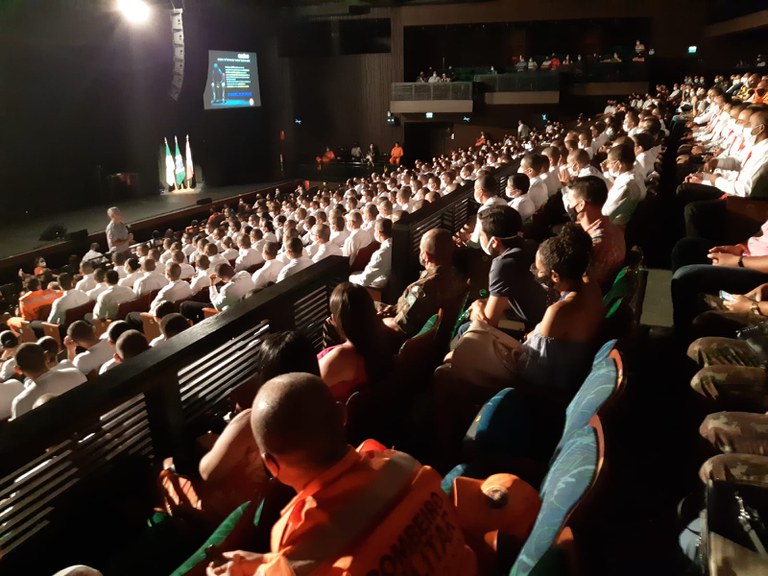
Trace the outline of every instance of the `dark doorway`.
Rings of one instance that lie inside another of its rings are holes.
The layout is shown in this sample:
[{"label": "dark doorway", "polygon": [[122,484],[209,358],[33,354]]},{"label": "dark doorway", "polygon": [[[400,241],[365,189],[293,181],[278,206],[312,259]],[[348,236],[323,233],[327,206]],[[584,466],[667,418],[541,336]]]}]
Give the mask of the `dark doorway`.
[{"label": "dark doorway", "polygon": [[411,166],[416,159],[430,162],[433,157],[448,153],[451,149],[452,123],[444,122],[405,122],[404,127],[405,141],[403,145],[407,164]]}]

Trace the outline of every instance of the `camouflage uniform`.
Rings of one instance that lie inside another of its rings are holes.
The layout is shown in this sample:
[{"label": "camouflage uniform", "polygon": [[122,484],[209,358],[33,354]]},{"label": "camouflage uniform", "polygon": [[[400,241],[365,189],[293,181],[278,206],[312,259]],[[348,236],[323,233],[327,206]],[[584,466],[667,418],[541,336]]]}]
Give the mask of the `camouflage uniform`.
[{"label": "camouflage uniform", "polygon": [[700,395],[726,408],[759,411],[768,411],[768,380],[764,366],[763,356],[752,348],[746,341],[716,337],[708,337],[695,340],[688,349],[688,356],[702,367],[692,379],[690,385]]},{"label": "camouflage uniform", "polygon": [[701,480],[706,484],[710,479],[715,480],[749,483],[768,487],[768,456],[745,454],[721,454],[707,460],[700,469],[699,474]]},{"label": "camouflage uniform", "polygon": [[744,412],[718,412],[707,416],[702,423],[699,430],[700,435],[716,449],[724,453],[738,453],[758,455],[768,455],[768,415]]},{"label": "camouflage uniform", "polygon": [[436,266],[428,270],[425,270],[417,281],[407,287],[397,302],[395,321],[402,331],[409,337],[415,336],[429,318],[435,314],[441,309],[454,311],[461,305],[461,301],[467,291],[467,280],[453,268],[448,266]]}]

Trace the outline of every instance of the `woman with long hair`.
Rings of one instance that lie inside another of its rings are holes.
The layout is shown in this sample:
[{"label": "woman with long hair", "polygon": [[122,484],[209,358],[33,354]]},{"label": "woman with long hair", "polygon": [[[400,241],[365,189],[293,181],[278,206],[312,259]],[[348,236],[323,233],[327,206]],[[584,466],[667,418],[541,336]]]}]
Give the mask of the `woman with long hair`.
[{"label": "woman with long hair", "polygon": [[392,356],[386,330],[381,320],[377,315],[373,300],[365,288],[345,281],[333,290],[330,299],[331,321],[344,343],[325,349],[318,354],[321,377],[331,390],[333,395],[337,400],[344,401],[357,390],[367,383],[375,383],[386,375],[392,364]]}]

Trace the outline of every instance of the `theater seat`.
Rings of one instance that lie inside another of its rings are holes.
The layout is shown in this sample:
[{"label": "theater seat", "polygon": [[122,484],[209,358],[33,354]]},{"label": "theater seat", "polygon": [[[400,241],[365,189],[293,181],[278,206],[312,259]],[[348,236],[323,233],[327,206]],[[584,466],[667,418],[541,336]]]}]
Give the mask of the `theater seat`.
[{"label": "theater seat", "polygon": [[44,336],[48,336],[53,338],[57,343],[60,349],[62,348],[61,329],[59,325],[53,323],[43,322],[42,325]]},{"label": "theater seat", "polygon": [[84,319],[86,315],[94,310],[96,302],[94,301],[90,301],[80,306],[68,309],[65,313],[64,326],[68,326],[76,321]]},{"label": "theater seat", "polygon": [[149,342],[162,335],[157,320],[154,315],[148,312],[141,312],[140,315],[142,323],[142,330],[144,335],[148,342]]},{"label": "theater seat", "polygon": [[208,318],[214,316],[220,313],[220,311],[214,308],[208,307],[202,308],[204,320],[206,318]]},{"label": "theater seat", "polygon": [[371,258],[373,254],[381,245],[377,242],[374,241],[359,250],[350,268],[351,272],[358,272],[364,270]]}]

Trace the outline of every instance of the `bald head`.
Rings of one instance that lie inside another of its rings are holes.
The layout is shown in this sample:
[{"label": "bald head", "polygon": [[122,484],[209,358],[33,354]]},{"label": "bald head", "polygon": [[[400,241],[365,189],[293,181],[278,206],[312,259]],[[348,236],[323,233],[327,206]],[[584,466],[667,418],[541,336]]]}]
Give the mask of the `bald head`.
[{"label": "bald head", "polygon": [[344,430],[344,412],[335,402],[328,387],[319,377],[305,373],[289,373],[271,379],[261,387],[254,401],[251,416],[251,428],[261,453],[271,456],[281,463],[287,462],[294,467],[309,470],[329,467],[343,457],[347,446]]},{"label": "bald head", "polygon": [[436,228],[429,231],[422,236],[420,247],[424,260],[435,265],[452,265],[454,246],[451,234],[447,230]]}]

